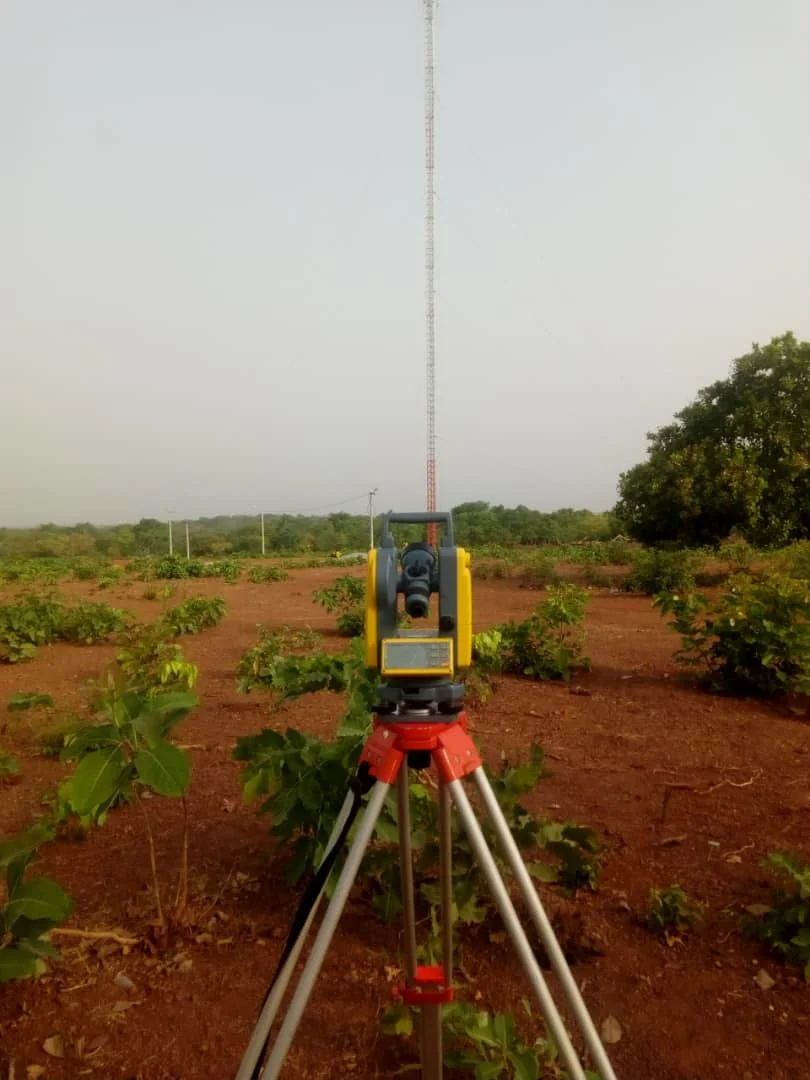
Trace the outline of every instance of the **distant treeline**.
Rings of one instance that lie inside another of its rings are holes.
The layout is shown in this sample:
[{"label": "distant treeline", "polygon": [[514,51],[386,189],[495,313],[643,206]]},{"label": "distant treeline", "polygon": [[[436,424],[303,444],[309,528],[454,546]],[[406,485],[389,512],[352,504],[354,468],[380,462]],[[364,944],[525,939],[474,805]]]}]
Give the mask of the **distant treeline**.
[{"label": "distant treeline", "polygon": [[[611,514],[563,508],[548,514],[522,506],[508,508],[481,502],[467,502],[453,509],[457,542],[472,548],[491,543],[506,546],[568,543],[579,540],[602,539],[616,534],[617,527]],[[87,522],[68,527],[49,524],[27,529],[0,528],[0,557],[36,558],[94,554],[114,558],[163,553],[168,550],[169,524],[149,517],[131,525],[97,526]],[[369,522],[367,516],[336,513],[325,516],[291,515],[265,515],[265,551],[275,554],[366,551],[369,541]],[[192,555],[213,556],[234,553],[258,555],[262,552],[259,516],[238,515],[201,518],[188,522]],[[174,523],[174,545],[177,552],[185,553],[185,522]]]}]

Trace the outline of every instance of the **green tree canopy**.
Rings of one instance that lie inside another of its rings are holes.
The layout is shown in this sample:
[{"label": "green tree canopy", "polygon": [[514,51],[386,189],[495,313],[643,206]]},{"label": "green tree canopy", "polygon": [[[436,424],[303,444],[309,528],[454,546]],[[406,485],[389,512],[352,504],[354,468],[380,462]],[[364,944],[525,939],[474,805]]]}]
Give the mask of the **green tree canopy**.
[{"label": "green tree canopy", "polygon": [[760,545],[780,544],[810,535],[810,342],[799,342],[791,332],[762,347],[754,345],[751,352],[734,361],[730,377],[701,390],[695,400],[675,416],[674,422],[649,435],[648,459],[621,475],[616,513],[623,528],[636,538],[650,544],[671,541],[687,544],[716,543],[736,530]]}]

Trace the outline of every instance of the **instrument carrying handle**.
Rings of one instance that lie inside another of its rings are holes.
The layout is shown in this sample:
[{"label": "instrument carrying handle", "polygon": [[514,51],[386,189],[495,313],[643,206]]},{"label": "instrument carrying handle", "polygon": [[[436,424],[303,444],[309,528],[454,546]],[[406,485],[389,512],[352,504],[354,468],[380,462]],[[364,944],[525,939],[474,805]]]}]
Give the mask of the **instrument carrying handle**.
[{"label": "instrument carrying handle", "polygon": [[444,524],[444,539],[451,547],[454,543],[454,538],[452,514],[446,511],[400,512],[389,512],[383,516],[382,529],[384,535],[390,533],[390,524],[428,524],[435,523]]}]

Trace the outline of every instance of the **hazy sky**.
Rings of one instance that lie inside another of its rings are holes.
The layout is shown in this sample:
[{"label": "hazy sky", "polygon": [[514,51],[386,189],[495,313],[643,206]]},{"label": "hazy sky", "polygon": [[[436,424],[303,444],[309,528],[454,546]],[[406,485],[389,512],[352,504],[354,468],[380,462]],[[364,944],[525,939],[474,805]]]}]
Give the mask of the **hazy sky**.
[{"label": "hazy sky", "polygon": [[[418,510],[424,500],[423,143],[422,8],[417,0],[3,0],[0,11],[0,525],[245,511],[322,509],[378,486],[381,506]],[[644,456],[645,437],[751,346],[789,329],[810,338],[810,23],[806,0],[556,0],[441,0],[437,18],[438,358],[439,504],[476,498],[539,507],[612,505],[618,473]]]}]

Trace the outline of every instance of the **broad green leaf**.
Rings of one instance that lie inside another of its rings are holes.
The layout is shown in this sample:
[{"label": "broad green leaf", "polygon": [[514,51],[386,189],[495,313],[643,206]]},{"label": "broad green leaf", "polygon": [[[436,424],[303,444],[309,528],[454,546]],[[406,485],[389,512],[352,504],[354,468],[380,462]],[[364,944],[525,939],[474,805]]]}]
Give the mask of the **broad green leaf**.
[{"label": "broad green leaf", "polygon": [[52,919],[45,919],[33,920],[21,915],[16,921],[14,925],[14,935],[21,944],[22,938],[29,942],[37,941],[50,932],[56,924],[56,921]]},{"label": "broad green leaf", "polygon": [[190,764],[188,754],[172,744],[165,742],[159,742],[154,746],[140,751],[135,755],[134,764],[140,779],[157,793],[166,796],[178,797],[184,794],[189,782]]},{"label": "broad green leaf", "polygon": [[503,1013],[499,1013],[494,1016],[492,1025],[494,1034],[501,1046],[505,1048],[513,1042],[514,1025],[514,1021],[511,1014]]},{"label": "broad green leaf", "polygon": [[68,785],[69,799],[74,809],[80,816],[90,813],[93,809],[109,800],[115,791],[125,767],[125,762],[121,751],[117,746],[91,752],[81,760]]},{"label": "broad green leaf", "polygon": [[154,745],[163,738],[167,725],[165,716],[156,712],[149,711],[142,713],[132,720],[132,729],[150,745]]},{"label": "broad green leaf", "polygon": [[476,1065],[475,1070],[475,1080],[496,1080],[506,1075],[505,1067],[503,1062],[499,1060],[483,1062]]},{"label": "broad green leaf", "polygon": [[34,977],[43,973],[45,969],[44,961],[28,952],[14,947],[0,949],[0,983],[18,979]]},{"label": "broad green leaf", "polygon": [[526,763],[515,768],[512,773],[509,783],[510,791],[523,794],[531,790],[537,782],[539,775],[538,769],[533,763]]},{"label": "broad green leaf", "polygon": [[402,910],[402,904],[398,892],[391,888],[384,888],[382,892],[374,895],[372,902],[374,909],[383,921],[387,923],[392,921]]},{"label": "broad green leaf", "polygon": [[539,862],[534,861],[526,863],[526,868],[531,876],[540,881],[550,883],[558,881],[558,873],[554,868]]},{"label": "broad green leaf", "polygon": [[156,695],[149,700],[149,711],[160,714],[168,714],[178,712],[188,713],[199,705],[199,699],[194,693],[179,692]]},{"label": "broad green leaf", "polygon": [[384,1033],[390,1035],[410,1036],[414,1028],[412,1011],[404,1004],[398,1003],[391,1006],[386,1010],[381,1019],[381,1026]]},{"label": "broad green leaf", "polygon": [[398,826],[394,821],[381,817],[378,820],[375,827],[375,835],[378,840],[388,843],[396,843],[398,839]]},{"label": "broad green leaf", "polygon": [[[17,937],[16,947],[25,952],[35,957],[57,959],[60,955],[58,950],[47,941],[34,937]],[[20,924],[19,920],[15,925],[15,934],[16,934]]]},{"label": "broad green leaf", "polygon": [[28,852],[9,862],[6,872],[7,896],[13,895],[23,878],[27,867],[35,854],[32,852]]},{"label": "broad green leaf", "polygon": [[260,769],[251,777],[244,781],[243,790],[243,799],[246,805],[250,805],[257,797],[268,793],[269,789],[269,778],[267,773],[264,769]]},{"label": "broad green leaf", "polygon": [[532,1050],[525,1048],[521,1048],[520,1050],[508,1050],[508,1058],[514,1069],[514,1080],[538,1080],[540,1075],[539,1066],[536,1054]]},{"label": "broad green leaf", "polygon": [[11,929],[21,916],[33,921],[48,920],[55,923],[60,922],[69,915],[73,907],[73,902],[69,895],[55,882],[47,878],[36,878],[18,885],[7,904],[5,919],[7,929]]},{"label": "broad green leaf", "polygon": [[72,761],[81,758],[89,751],[119,745],[122,737],[118,728],[113,723],[87,726],[66,734],[64,747],[60,754],[60,761]]},{"label": "broad green leaf", "polygon": [[12,836],[0,842],[0,868],[8,866],[12,862],[24,856],[29,856],[35,852],[40,845],[53,838],[54,833],[51,828],[42,824],[36,824],[23,832]]}]

